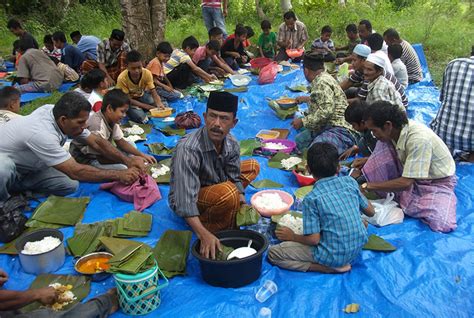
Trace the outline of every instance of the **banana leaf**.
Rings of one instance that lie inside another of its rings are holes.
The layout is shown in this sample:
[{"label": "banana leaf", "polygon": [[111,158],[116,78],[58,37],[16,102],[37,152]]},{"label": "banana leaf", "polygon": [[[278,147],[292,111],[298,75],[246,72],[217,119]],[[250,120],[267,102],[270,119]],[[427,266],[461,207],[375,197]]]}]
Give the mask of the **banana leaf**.
[{"label": "banana leaf", "polygon": [[26,225],[27,227],[37,229],[42,228],[46,228],[57,229],[65,227],[64,225],[50,223],[42,222],[31,218],[27,221]]},{"label": "banana leaf", "polygon": [[[151,133],[151,132],[153,125],[149,124],[139,124],[132,121],[130,121],[126,124],[121,126],[123,127],[121,128],[130,128],[134,125],[138,125],[140,127],[144,130],[144,133],[139,135],[142,139],[142,140],[146,140],[146,135]],[[123,132],[125,137],[127,137],[131,135],[129,134],[124,130]]]},{"label": "banana leaf", "polygon": [[[51,284],[55,283],[59,283],[63,285],[73,285],[71,291],[77,298],[70,304],[62,308],[62,312],[69,309],[76,304],[80,302],[88,296],[90,292],[90,280],[86,276],[66,275],[42,274],[36,277],[36,278],[30,286],[30,289],[36,289],[40,288],[47,287]],[[39,302],[34,302],[22,308],[21,310],[24,314],[35,310],[41,307],[45,307]]]},{"label": "banana leaf", "polygon": [[98,227],[102,227],[104,229],[104,233],[103,236],[111,236],[112,232],[113,222],[114,224],[115,220],[104,220],[106,221],[102,221],[93,223],[80,223],[76,224],[74,231],[74,235],[77,235],[83,232],[88,231],[94,229]]},{"label": "banana leaf", "polygon": [[255,181],[251,183],[252,186],[257,189],[264,188],[279,188],[283,187],[283,185],[279,183],[273,181],[269,179],[262,179],[264,180]]},{"label": "banana leaf", "polygon": [[151,155],[152,154],[159,155],[171,155],[173,151],[173,148],[168,148],[163,144],[165,143],[153,143],[149,144],[146,144],[150,150]]},{"label": "banana leaf", "polygon": [[274,110],[278,118],[279,118],[282,120],[288,119],[293,117],[296,111],[298,111],[298,106],[286,109],[282,109],[274,100],[268,102],[268,106],[273,110]]},{"label": "banana leaf", "polygon": [[124,263],[131,258],[132,258],[133,254],[139,250],[143,245],[135,246],[130,245],[126,247],[117,253],[111,258],[109,259],[108,263],[112,266],[119,266],[119,265]]},{"label": "banana leaf", "polygon": [[69,252],[74,256],[82,256],[97,251],[100,245],[99,237],[103,236],[105,231],[105,226],[97,226],[81,233],[75,235],[67,240],[67,244]]},{"label": "banana leaf", "polygon": [[298,189],[294,192],[295,197],[300,200],[303,200],[305,196],[313,190],[314,186],[313,185],[302,187]]},{"label": "banana leaf", "polygon": [[[154,178],[155,182],[162,184],[170,184],[171,170],[166,173],[166,174],[159,176],[156,178]],[[159,161],[159,164],[167,166],[167,167],[171,167],[171,158],[168,158],[161,161]]]},{"label": "banana leaf", "polygon": [[293,216],[298,218],[302,218],[303,216],[301,212],[295,211],[290,211],[285,213],[277,215],[272,215],[271,217],[271,221],[275,223],[278,223],[284,215],[289,214]]},{"label": "banana leaf", "polygon": [[299,84],[292,87],[286,86],[286,90],[287,89],[293,92],[300,92],[307,93],[308,91],[308,87],[306,85],[302,84]]},{"label": "banana leaf", "polygon": [[116,237],[121,237],[125,238],[132,237],[144,237],[148,235],[148,231],[134,230],[130,230],[125,228],[124,225],[125,219],[123,218],[119,218],[116,220],[117,230],[116,235],[113,236]]},{"label": "banana leaf", "polygon": [[160,128],[160,130],[164,135],[168,136],[172,136],[176,135],[183,136],[186,134],[186,130],[185,129],[173,128],[169,126],[167,126],[163,128]]},{"label": "banana leaf", "polygon": [[226,88],[222,89],[222,91],[232,93],[242,92],[246,92],[248,91],[248,87],[246,86],[241,86],[243,87],[230,88]]},{"label": "banana leaf", "polygon": [[227,260],[228,257],[233,250],[234,252],[234,248],[227,246],[223,244],[221,244],[221,247],[222,251],[217,250],[216,260],[220,260],[223,261]]},{"label": "banana leaf", "polygon": [[272,158],[268,160],[268,166],[272,168],[281,169],[283,169],[281,162],[283,159],[287,159],[291,157],[291,155],[281,152],[277,152]]},{"label": "banana leaf", "polygon": [[368,237],[368,242],[364,245],[363,249],[366,250],[378,251],[383,252],[392,252],[396,250],[396,247],[391,244],[382,238],[376,235],[372,234]]},{"label": "banana leaf", "polygon": [[108,237],[100,237],[99,239],[100,241],[107,251],[115,255],[116,254],[120,252],[122,250],[130,246],[139,246],[144,244],[144,243],[132,240]]},{"label": "banana leaf", "polygon": [[152,223],[152,215],[149,214],[136,211],[132,211],[124,215],[124,228],[127,230],[148,232],[151,231]]},{"label": "banana leaf", "polygon": [[[30,219],[35,220],[43,223],[47,223],[59,225],[61,227],[74,225],[80,221],[90,200],[90,197],[74,198],[70,198],[54,196],[52,195],[44,202],[39,205]],[[30,222],[28,222],[26,226],[33,227]]]},{"label": "banana leaf", "polygon": [[260,218],[260,214],[252,207],[246,204],[243,204],[239,210],[236,215],[236,225],[239,226],[245,226],[250,225],[257,224]]},{"label": "banana leaf", "polygon": [[192,231],[183,231],[167,230],[162,236],[156,245],[153,251],[154,256],[157,261],[160,268],[168,279],[177,275],[182,275],[186,274],[186,262],[189,251],[189,248],[192,236]]},{"label": "banana leaf", "polygon": [[252,155],[254,150],[261,147],[262,146],[261,142],[255,139],[248,139],[240,141],[240,155],[243,156],[250,156]]},{"label": "banana leaf", "polygon": [[106,271],[112,273],[117,273],[136,274],[147,270],[154,266],[148,260],[153,259],[153,255],[151,251],[152,250],[144,249],[139,248],[136,252],[132,254],[130,258],[124,262],[118,265],[111,265],[111,267]]}]

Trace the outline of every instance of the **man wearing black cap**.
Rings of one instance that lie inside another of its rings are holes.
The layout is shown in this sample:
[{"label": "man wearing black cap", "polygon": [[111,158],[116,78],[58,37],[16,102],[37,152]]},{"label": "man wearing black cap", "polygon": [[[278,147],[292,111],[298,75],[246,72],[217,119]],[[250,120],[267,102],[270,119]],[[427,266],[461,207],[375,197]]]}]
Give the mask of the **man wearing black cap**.
[{"label": "man wearing black cap", "polygon": [[212,233],[226,229],[235,228],[235,218],[241,204],[245,202],[244,188],[254,180],[259,172],[259,165],[257,161],[252,159],[240,162],[240,149],[238,141],[228,132],[239,122],[236,116],[238,104],[238,97],[226,92],[212,92],[209,97],[206,111],[203,115],[205,122],[205,126],[183,137],[178,144],[172,158],[169,203],[172,210],[186,220],[201,241],[200,251],[203,256],[214,259],[217,251],[220,247],[219,241]]},{"label": "man wearing black cap", "polygon": [[295,140],[297,144],[298,149],[302,151],[307,148],[313,143],[318,142],[327,142],[332,144],[338,149],[339,155],[355,144],[355,139],[351,131],[350,125],[345,121],[344,114],[348,104],[346,97],[338,82],[330,75],[324,71],[324,63],[330,60],[317,53],[311,52],[304,55],[304,74],[306,78],[311,84],[311,96],[302,96],[297,98],[297,103],[308,102],[308,110],[304,117],[294,119],[292,123],[293,128],[298,130],[304,127],[305,129],[297,135]]},{"label": "man wearing black cap", "polygon": [[97,45],[97,60],[86,60],[82,65],[82,72],[86,73],[95,68],[98,68],[105,72],[107,81],[110,87],[114,85],[120,73],[126,69],[126,55],[131,49],[129,45],[124,40],[125,34],[122,30],[114,29],[109,38],[102,41]]}]

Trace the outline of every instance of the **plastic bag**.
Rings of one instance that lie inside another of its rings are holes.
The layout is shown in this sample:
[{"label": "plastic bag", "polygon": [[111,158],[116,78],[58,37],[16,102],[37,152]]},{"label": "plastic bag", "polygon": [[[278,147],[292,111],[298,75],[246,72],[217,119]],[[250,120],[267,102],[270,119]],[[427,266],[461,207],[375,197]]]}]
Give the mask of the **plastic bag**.
[{"label": "plastic bag", "polygon": [[404,215],[402,210],[394,200],[394,193],[388,193],[386,198],[377,200],[371,200],[372,206],[373,204],[375,211],[375,215],[372,217],[368,217],[362,214],[362,218],[366,220],[373,225],[378,226],[386,226],[386,225],[402,223],[404,218]]},{"label": "plastic bag", "polygon": [[196,128],[200,127],[201,123],[201,119],[199,115],[192,111],[186,111],[188,112],[183,112],[178,114],[175,119],[175,124],[177,128],[184,129],[189,129]]},{"label": "plastic bag", "polygon": [[262,68],[259,74],[258,83],[261,84],[269,84],[274,82],[278,71],[278,65],[275,61],[271,63]]},{"label": "plastic bag", "polygon": [[15,196],[6,201],[3,206],[0,210],[0,242],[5,243],[9,242],[13,240],[23,233],[27,219],[22,212],[28,205],[27,199],[22,196]]},{"label": "plastic bag", "polygon": [[252,207],[246,204],[243,204],[237,213],[236,216],[236,224],[237,226],[241,226],[252,225],[258,223],[260,216],[258,212]]},{"label": "plastic bag", "polygon": [[108,183],[105,183],[100,186],[101,189],[108,190],[127,202],[133,202],[135,210],[141,211],[155,203],[157,201],[161,199],[161,194],[153,178],[149,175],[144,174],[140,176],[138,180],[128,186],[117,181]]}]

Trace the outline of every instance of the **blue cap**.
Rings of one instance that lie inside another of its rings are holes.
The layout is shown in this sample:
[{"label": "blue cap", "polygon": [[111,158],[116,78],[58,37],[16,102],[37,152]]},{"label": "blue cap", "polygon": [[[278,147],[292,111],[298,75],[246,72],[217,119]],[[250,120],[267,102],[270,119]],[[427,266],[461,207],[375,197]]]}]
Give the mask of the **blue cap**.
[{"label": "blue cap", "polygon": [[359,44],[357,45],[356,45],[353,51],[353,53],[362,57],[367,58],[368,56],[371,52],[371,50],[369,46],[363,44]]}]

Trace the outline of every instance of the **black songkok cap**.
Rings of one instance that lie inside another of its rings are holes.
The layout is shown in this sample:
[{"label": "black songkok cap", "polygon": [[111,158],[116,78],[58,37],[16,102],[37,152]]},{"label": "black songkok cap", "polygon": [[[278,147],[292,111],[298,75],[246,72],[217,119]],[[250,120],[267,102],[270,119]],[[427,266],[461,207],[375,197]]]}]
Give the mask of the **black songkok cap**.
[{"label": "black songkok cap", "polygon": [[320,53],[312,52],[308,52],[304,54],[303,63],[304,67],[309,69],[313,71],[316,71],[324,68],[324,64],[325,60],[323,55]]},{"label": "black songkok cap", "polygon": [[238,97],[230,93],[226,92],[220,92],[214,91],[210,93],[207,104],[207,108],[223,112],[231,112],[235,115],[237,113],[238,105]]}]

